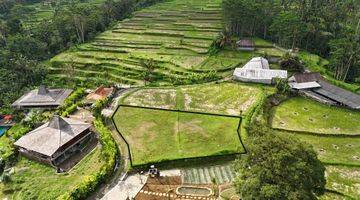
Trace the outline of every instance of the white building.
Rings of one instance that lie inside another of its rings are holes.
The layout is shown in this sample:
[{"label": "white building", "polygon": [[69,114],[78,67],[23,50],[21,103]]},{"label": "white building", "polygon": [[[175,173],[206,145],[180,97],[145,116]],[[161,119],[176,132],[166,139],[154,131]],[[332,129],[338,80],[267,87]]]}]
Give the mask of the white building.
[{"label": "white building", "polygon": [[237,80],[245,82],[252,82],[257,83],[270,84],[274,83],[274,79],[277,78],[286,79],[287,77],[287,71],[285,70],[273,70],[269,68],[269,64],[268,61],[264,58],[260,57],[256,57],[254,58],[253,58],[246,64],[241,68],[236,68],[233,74],[235,80]]}]

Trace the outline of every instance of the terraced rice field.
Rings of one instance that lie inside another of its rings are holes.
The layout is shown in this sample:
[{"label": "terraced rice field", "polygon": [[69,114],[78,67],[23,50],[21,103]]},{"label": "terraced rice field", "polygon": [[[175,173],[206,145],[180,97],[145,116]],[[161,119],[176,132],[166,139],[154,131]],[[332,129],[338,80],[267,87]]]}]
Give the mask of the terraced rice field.
[{"label": "terraced rice field", "polygon": [[[160,3],[135,13],[131,19],[124,20],[111,30],[103,33],[97,37],[94,41],[80,46],[75,50],[66,52],[59,55],[52,59],[52,63],[56,63],[50,69],[53,77],[61,78],[64,70],[64,64],[71,63],[75,66],[75,79],[85,80],[89,75],[93,78],[113,82],[139,85],[144,84],[140,74],[146,70],[141,64],[142,60],[153,59],[155,62],[155,73],[156,79],[161,84],[172,82],[175,79],[182,80],[194,74],[202,74],[210,71],[212,67],[208,67],[197,68],[208,59],[207,51],[209,47],[222,29],[220,9],[220,0],[175,0],[170,2]],[[233,59],[234,62],[227,62],[225,66],[216,66],[220,68],[224,67],[225,69],[233,67],[239,63],[239,59]]]},{"label": "terraced rice field", "polygon": [[145,88],[136,91],[122,99],[122,104],[149,107],[169,109],[178,109],[187,111],[191,111],[211,113],[233,115],[245,114],[263,95],[262,89],[254,85],[234,83],[229,82],[227,83],[198,85],[177,87],[151,88]]},{"label": "terraced rice field", "polygon": [[215,179],[217,184],[231,183],[234,179],[236,175],[231,164],[224,164],[226,165],[206,166],[207,167],[189,168],[181,169],[182,178],[182,182],[186,184],[210,184],[212,183],[212,179]]},{"label": "terraced rice field", "polygon": [[159,110],[128,107],[120,107],[114,117],[114,121],[119,131],[125,138],[130,146],[133,164],[134,166],[172,160],[220,155],[226,155],[245,152],[239,138],[237,130],[240,122],[239,117],[228,117],[198,114]]},{"label": "terraced rice field", "polygon": [[301,97],[296,97],[284,102],[272,110],[272,127],[275,128],[293,131],[302,131],[320,134],[343,135],[360,135],[360,112],[333,106],[332,107]]}]

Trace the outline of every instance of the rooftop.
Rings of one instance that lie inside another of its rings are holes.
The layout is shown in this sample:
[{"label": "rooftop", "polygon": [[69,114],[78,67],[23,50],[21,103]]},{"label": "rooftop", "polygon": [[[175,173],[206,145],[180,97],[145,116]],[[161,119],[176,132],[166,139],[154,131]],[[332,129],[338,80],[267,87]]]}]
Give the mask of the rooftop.
[{"label": "rooftop", "polygon": [[32,107],[53,106],[58,106],[71,94],[72,90],[68,89],[48,89],[44,86],[40,86],[39,88],[31,91],[27,93],[20,98],[11,105],[14,107],[19,107],[17,108],[26,107]]},{"label": "rooftop", "polygon": [[95,91],[87,95],[86,99],[89,100],[97,101],[98,100],[102,100],[108,97],[114,92],[114,88],[113,87],[107,88],[106,88],[102,86],[102,87],[97,88]]},{"label": "rooftop", "polygon": [[73,139],[81,133],[90,128],[91,126],[90,124],[71,119],[58,116],[54,116],[49,122],[30,132],[25,135],[18,140],[14,143],[15,145],[47,156],[51,156],[61,147]]}]

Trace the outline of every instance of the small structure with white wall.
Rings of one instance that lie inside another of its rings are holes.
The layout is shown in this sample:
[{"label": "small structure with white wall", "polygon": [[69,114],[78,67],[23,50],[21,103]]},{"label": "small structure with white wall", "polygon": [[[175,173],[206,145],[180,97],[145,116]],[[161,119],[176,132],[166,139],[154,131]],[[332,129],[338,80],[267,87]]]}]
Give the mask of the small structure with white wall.
[{"label": "small structure with white wall", "polygon": [[250,82],[268,84],[273,84],[276,78],[285,79],[287,78],[287,71],[285,70],[273,70],[269,68],[269,62],[264,58],[260,57],[257,57],[253,58],[246,64],[241,68],[236,68],[233,74],[235,80],[237,80],[245,82]]}]

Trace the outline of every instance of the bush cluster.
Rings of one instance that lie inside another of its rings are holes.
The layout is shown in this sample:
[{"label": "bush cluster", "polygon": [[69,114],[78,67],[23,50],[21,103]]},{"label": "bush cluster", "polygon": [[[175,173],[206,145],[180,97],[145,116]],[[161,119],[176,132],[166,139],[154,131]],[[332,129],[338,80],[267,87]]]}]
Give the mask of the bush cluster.
[{"label": "bush cluster", "polygon": [[70,113],[74,112],[77,108],[78,105],[79,107],[79,103],[78,101],[82,99],[85,94],[85,89],[83,88],[79,88],[73,92],[64,102],[58,109],[57,111],[58,113],[59,114],[64,117],[68,116]]}]

